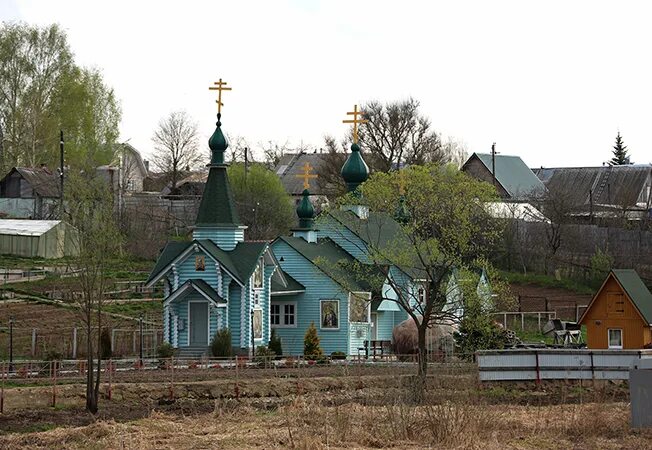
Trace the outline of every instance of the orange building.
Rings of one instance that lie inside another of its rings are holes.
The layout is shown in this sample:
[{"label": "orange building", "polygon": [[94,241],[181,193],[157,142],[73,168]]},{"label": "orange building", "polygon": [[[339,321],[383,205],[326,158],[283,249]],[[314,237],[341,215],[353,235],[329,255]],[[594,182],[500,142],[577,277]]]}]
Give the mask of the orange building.
[{"label": "orange building", "polygon": [[636,272],[630,269],[615,269],[612,270],[580,319],[580,324],[587,326],[587,347],[593,349],[640,349],[652,343],[652,295]]}]

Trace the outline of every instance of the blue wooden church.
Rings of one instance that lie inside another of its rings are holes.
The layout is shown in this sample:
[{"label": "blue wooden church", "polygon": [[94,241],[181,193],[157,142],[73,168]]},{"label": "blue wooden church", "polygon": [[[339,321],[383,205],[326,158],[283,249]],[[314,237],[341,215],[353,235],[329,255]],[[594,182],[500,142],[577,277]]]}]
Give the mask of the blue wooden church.
[{"label": "blue wooden church", "polygon": [[[160,255],[147,283],[149,287],[160,281],[164,283],[164,340],[187,354],[205,353],[217,330],[228,327],[232,334],[232,345],[239,353],[249,353],[259,345],[267,345],[273,327],[281,338],[284,353],[290,355],[302,354],[304,334],[312,322],[316,325],[324,353],[340,352],[356,355],[365,340],[391,340],[393,327],[409,316],[392,299],[391,289],[387,283],[383,284],[382,300],[376,300],[372,288],[341,267],[343,262],[365,262],[368,245],[391,241],[401,231],[399,223],[389,215],[376,213],[361,205],[352,205],[324,212],[316,219],[307,188],[297,208],[299,223],[290,236],[280,236],[272,242],[250,242],[245,240],[245,228],[239,220],[229,182],[224,154],[228,144],[221,129],[221,114],[218,113],[217,127],[209,140],[211,162],[191,241],[168,243]],[[369,175],[369,169],[361,155],[359,146],[355,141],[341,172],[349,190],[353,192]],[[392,266],[390,276],[416,292],[419,283],[415,277]]]}]

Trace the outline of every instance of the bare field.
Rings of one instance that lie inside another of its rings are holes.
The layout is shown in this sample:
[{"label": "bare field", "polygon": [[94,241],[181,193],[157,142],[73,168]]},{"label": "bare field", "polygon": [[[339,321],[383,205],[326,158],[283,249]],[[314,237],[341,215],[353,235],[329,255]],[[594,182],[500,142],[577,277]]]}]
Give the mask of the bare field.
[{"label": "bare field", "polygon": [[[36,399],[47,398],[49,387],[18,387],[6,390],[8,404],[15,407],[0,417],[0,448],[380,448],[516,448],[523,449],[556,448],[652,448],[652,432],[630,430],[626,386],[610,384],[589,387],[563,383],[546,384],[537,388],[530,385],[505,385],[479,386],[473,373],[436,372],[430,378],[425,402],[418,407],[412,403],[412,377],[404,370],[394,372],[393,368],[379,367],[344,373],[342,369],[286,372],[276,377],[268,372],[239,379],[231,377],[201,381],[119,383],[112,387],[112,400],[102,399],[99,417],[92,417],[83,411],[83,385],[61,385],[57,408],[35,407]],[[17,397],[26,398],[26,405],[15,402]]]}]

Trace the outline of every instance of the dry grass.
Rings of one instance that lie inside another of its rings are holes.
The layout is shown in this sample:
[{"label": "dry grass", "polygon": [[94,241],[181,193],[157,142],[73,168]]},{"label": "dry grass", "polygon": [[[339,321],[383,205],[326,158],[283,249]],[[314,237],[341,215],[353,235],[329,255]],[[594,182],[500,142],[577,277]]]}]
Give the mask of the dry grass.
[{"label": "dry grass", "polygon": [[401,403],[373,406],[352,403],[338,406],[324,406],[313,396],[299,396],[292,403],[269,412],[262,412],[233,400],[215,400],[214,412],[187,416],[154,412],[149,417],[129,423],[100,421],[85,427],[57,429],[43,432],[11,435],[0,438],[0,445],[4,448],[230,448],[286,448],[309,449],[336,448],[478,448],[487,449],[518,448],[522,449],[571,448],[651,448],[652,434],[648,432],[633,432],[628,425],[628,405],[624,403],[596,403],[537,407],[533,406],[489,405],[475,401],[445,402],[437,405],[411,406]]}]

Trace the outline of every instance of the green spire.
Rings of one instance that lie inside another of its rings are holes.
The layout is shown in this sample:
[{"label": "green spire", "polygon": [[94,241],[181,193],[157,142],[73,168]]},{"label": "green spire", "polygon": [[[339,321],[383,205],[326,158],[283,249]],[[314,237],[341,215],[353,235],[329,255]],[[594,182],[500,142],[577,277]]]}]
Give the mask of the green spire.
[{"label": "green spire", "polygon": [[235,205],[226,169],[228,165],[224,163],[224,153],[229,144],[221,130],[220,113],[218,113],[217,127],[208,142],[212,153],[211,161],[209,165],[209,174],[205,186],[195,223],[196,227],[236,227],[241,225]]},{"label": "green spire", "polygon": [[299,218],[299,228],[309,230],[307,229],[312,229],[314,220],[314,208],[311,203],[309,198],[310,192],[305,188],[302,194],[302,199],[299,204],[296,210],[297,214]]},{"label": "green spire", "polygon": [[354,192],[360,184],[367,180],[369,173],[369,169],[361,155],[360,148],[356,142],[351,145],[351,153],[347,159],[341,170],[341,174],[347,186],[349,192]]},{"label": "green spire", "polygon": [[224,135],[221,130],[221,113],[217,113],[217,119],[216,128],[213,134],[209,139],[209,147],[211,151],[211,165],[217,165],[224,164],[224,153],[228,147],[228,143]]}]

